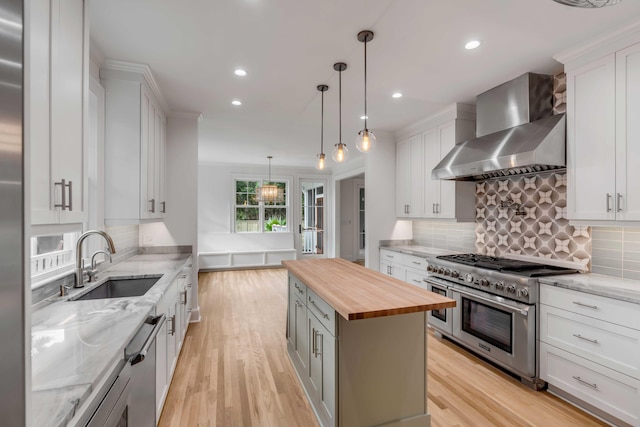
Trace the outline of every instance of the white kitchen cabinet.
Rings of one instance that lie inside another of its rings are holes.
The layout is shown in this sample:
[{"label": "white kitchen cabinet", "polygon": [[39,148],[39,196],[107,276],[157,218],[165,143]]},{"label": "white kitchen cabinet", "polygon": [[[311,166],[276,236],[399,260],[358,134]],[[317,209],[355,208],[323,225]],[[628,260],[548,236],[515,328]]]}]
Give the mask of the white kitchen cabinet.
[{"label": "white kitchen cabinet", "polygon": [[175,316],[178,305],[177,280],[175,280],[169,286],[161,299],[156,306],[156,315],[165,314],[167,319],[163,327],[158,334],[156,340],[156,419],[159,420],[162,410],[169,388],[177,359],[178,353],[176,345],[176,320]]},{"label": "white kitchen cabinet", "polygon": [[475,121],[466,118],[458,118],[460,106],[456,105],[453,110],[448,112],[445,118],[439,115],[437,119],[427,121],[421,127],[423,131],[397,143],[396,158],[396,183],[397,189],[396,216],[400,218],[417,218],[452,219],[458,221],[475,221],[475,183],[453,181],[437,180],[431,179],[431,171],[456,144],[475,136]]},{"label": "white kitchen cabinet", "polygon": [[178,298],[179,302],[178,317],[178,325],[177,329],[178,335],[178,355],[183,345],[189,325],[191,312],[191,294],[192,290],[191,269],[190,265],[184,268],[182,272],[178,277]]},{"label": "white kitchen cabinet", "polygon": [[[167,331],[168,325],[166,321],[156,336],[156,377],[155,381],[156,387],[155,395],[156,399],[156,420],[160,419],[161,414],[169,385],[166,368],[168,359],[167,352]],[[159,315],[166,312],[167,307],[162,307],[160,303],[156,309],[156,314]]]},{"label": "white kitchen cabinet", "polygon": [[166,122],[165,115],[150,88],[144,75],[139,73],[102,69],[101,76],[106,91],[105,164],[105,220],[109,223],[137,223],[143,220],[153,220],[162,219],[166,210],[165,176]]},{"label": "white kitchen cabinet", "polygon": [[540,284],[540,377],[549,383],[549,390],[569,399],[577,398],[620,420],[635,425],[640,425],[640,315],[640,306],[631,303],[545,284]]},{"label": "white kitchen cabinet", "polygon": [[315,407],[319,412],[318,416],[322,420],[324,425],[336,425],[336,387],[337,381],[336,362],[337,358],[336,349],[336,338],[322,323],[315,315],[310,313],[309,316],[309,334],[311,345],[309,357],[309,378],[312,389],[312,393],[317,403]]},{"label": "white kitchen cabinet", "polygon": [[568,173],[567,192],[567,211],[569,218],[575,220],[640,221],[640,187],[636,184],[640,178],[640,123],[632,118],[640,114],[640,42],[625,49],[619,50],[577,67],[567,66],[567,169]]},{"label": "white kitchen cabinet", "polygon": [[422,194],[422,184],[423,172],[421,163],[423,146],[421,135],[416,135],[398,143],[396,147],[396,216],[405,218],[420,217],[423,211]]},{"label": "white kitchen cabinet", "polygon": [[405,281],[406,277],[406,269],[402,266],[398,264],[382,260],[380,263],[380,272],[387,275],[395,278],[401,280]]},{"label": "white kitchen cabinet", "polygon": [[26,75],[27,101],[25,105],[31,148],[31,224],[82,223],[85,218],[83,194],[84,181],[83,128],[88,89],[88,29],[86,24],[84,2],[80,0],[35,0],[30,9],[29,22],[29,33],[30,45]]}]

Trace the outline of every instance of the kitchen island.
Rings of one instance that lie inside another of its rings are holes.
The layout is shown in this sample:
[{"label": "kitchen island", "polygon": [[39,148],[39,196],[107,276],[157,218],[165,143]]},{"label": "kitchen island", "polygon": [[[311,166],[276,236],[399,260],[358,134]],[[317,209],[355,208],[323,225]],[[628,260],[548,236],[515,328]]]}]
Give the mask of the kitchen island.
[{"label": "kitchen island", "polygon": [[282,262],[289,272],[288,319],[287,326],[288,354],[319,421],[324,426],[430,426],[430,418],[427,408],[427,330],[426,311],[455,307],[455,301],[341,259],[313,259]]}]

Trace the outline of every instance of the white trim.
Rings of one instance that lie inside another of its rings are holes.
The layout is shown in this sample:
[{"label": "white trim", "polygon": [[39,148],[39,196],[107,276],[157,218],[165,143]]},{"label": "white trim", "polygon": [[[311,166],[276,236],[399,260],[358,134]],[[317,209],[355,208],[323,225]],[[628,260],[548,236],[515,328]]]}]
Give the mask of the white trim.
[{"label": "white trim", "polygon": [[166,101],[155,78],[149,65],[117,60],[111,59],[105,59],[102,70],[107,70],[118,71],[137,74],[142,76],[156,99],[161,105],[164,111],[169,111]]},{"label": "white trim", "polygon": [[203,114],[198,112],[187,112],[173,111],[167,114],[168,118],[189,119],[200,121],[204,119],[204,118]]},{"label": "white trim", "polygon": [[456,119],[476,121],[476,105],[459,103],[455,103],[445,109],[433,115],[428,117],[397,131],[394,134],[396,142],[397,141],[408,138]]},{"label": "white trim", "polygon": [[199,323],[201,320],[200,309],[199,305],[197,308],[192,308],[190,318],[189,323]]},{"label": "white trim", "polygon": [[553,56],[554,59],[565,65],[565,71],[579,67],[616,51],[623,49],[636,43],[640,42],[640,21],[632,24],[618,30],[580,44]]}]

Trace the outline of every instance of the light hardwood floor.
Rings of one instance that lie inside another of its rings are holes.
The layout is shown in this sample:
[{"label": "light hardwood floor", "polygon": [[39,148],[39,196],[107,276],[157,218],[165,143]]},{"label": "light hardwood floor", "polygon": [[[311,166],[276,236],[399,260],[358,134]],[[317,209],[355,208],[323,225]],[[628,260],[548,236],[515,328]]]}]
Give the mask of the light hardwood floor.
[{"label": "light hardwood floor", "polygon": [[[265,269],[206,273],[199,275],[199,301],[202,319],[200,323],[190,325],[159,426],[316,426],[315,417],[287,357],[285,331],[287,299],[286,269]],[[432,415],[432,426],[596,426],[604,424],[546,392],[534,392],[499,370],[483,362],[446,340],[441,340],[429,334],[428,365],[429,410]]]}]

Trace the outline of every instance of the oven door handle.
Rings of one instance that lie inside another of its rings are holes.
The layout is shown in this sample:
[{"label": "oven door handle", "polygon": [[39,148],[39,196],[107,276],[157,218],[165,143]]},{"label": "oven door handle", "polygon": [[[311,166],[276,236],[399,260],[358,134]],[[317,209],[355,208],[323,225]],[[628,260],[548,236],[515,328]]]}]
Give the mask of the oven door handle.
[{"label": "oven door handle", "polygon": [[529,308],[524,309],[516,307],[496,301],[468,292],[455,288],[451,290],[452,292],[471,297],[476,299],[482,301],[493,304],[497,306],[505,309],[513,313],[520,313],[523,317],[528,317],[529,313]]}]

